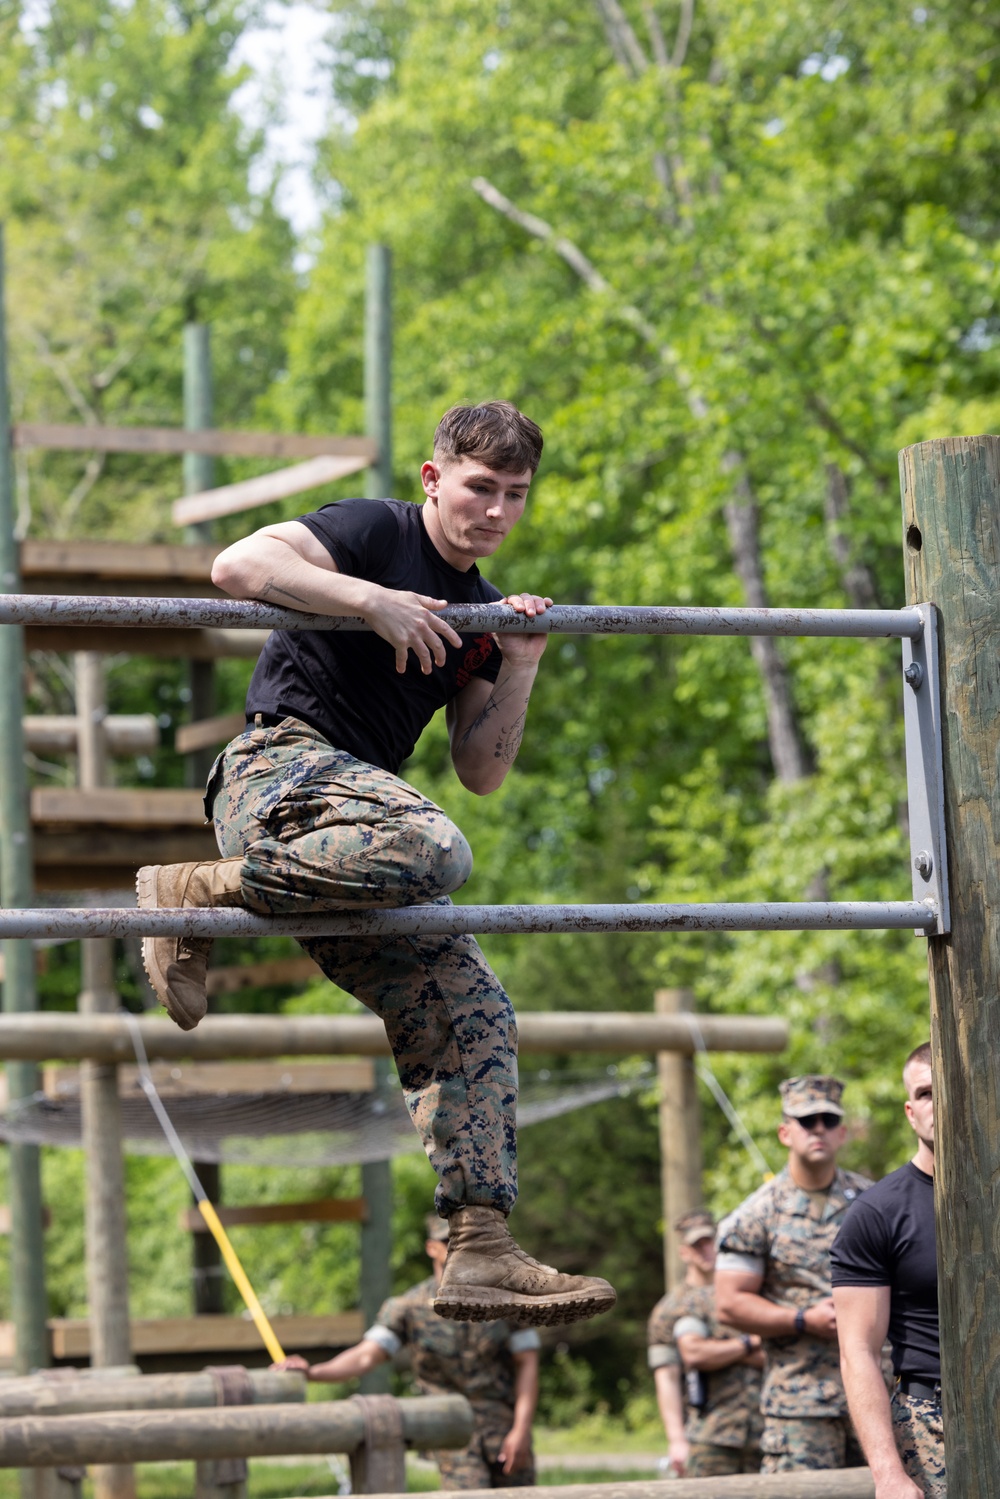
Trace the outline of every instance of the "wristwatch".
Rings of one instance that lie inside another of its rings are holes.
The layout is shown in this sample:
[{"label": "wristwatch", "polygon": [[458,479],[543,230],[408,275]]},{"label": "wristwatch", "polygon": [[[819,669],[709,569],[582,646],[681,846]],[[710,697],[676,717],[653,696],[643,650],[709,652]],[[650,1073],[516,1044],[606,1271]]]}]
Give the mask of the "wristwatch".
[{"label": "wristwatch", "polygon": [[806,1329],[805,1321],[806,1313],[805,1309],[799,1308],[795,1314],[794,1323],[795,1331],[799,1334],[805,1333]]}]

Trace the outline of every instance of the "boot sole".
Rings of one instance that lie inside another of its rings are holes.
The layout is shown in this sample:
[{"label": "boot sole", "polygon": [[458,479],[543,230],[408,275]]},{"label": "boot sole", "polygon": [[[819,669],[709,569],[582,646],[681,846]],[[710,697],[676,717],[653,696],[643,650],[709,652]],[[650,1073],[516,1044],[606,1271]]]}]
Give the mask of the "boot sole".
[{"label": "boot sole", "polygon": [[550,1326],[563,1325],[593,1317],[611,1309],[617,1300],[615,1292],[593,1293],[583,1296],[572,1293],[551,1297],[535,1297],[493,1288],[478,1294],[470,1288],[461,1292],[448,1292],[432,1300],[432,1308],[437,1315],[450,1320],[477,1322],[503,1319],[514,1324],[529,1326]]},{"label": "boot sole", "polygon": [[[168,981],[156,958],[155,945],[157,939],[145,936],[142,941],[142,956],[143,966],[153,988],[171,1019],[183,1030],[194,1029],[200,1018],[192,1019],[170,1002]],[[157,892],[157,877],[161,866],[144,866],[138,870],[136,878],[137,905],[143,910],[160,910]]]}]

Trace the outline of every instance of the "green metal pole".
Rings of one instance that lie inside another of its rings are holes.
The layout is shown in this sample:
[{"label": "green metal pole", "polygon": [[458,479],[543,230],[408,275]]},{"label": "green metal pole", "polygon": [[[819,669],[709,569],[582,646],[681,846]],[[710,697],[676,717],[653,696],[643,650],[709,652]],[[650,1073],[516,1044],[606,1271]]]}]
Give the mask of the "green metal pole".
[{"label": "green metal pole", "polygon": [[[391,1241],[392,1197],[391,1160],[368,1162],[362,1165],[362,1194],[368,1209],[361,1230],[360,1302],[366,1329],[372,1325],[381,1306],[391,1292]],[[363,1377],[361,1383],[362,1393],[387,1393],[389,1386],[389,1366],[385,1363]],[[386,1088],[391,1074],[391,1064],[385,1057],[375,1060],[375,1083],[379,1092]]]},{"label": "green metal pole", "polygon": [[378,453],[375,463],[368,469],[366,491],[369,498],[392,497],[392,421],[391,388],[392,328],[391,295],[391,250],[382,244],[368,247],[366,266],[365,339],[364,386],[366,434],[376,441]]},{"label": "green metal pole", "polygon": [[[183,384],[184,426],[189,432],[211,429],[213,422],[213,390],[209,324],[190,322],[184,326],[184,379]],[[183,460],[184,494],[191,494],[215,487],[215,460],[211,455],[186,453]],[[186,541],[195,543],[212,541],[212,522],[202,522],[185,528]]]},{"label": "green metal pole", "polygon": [[[21,626],[4,626],[0,628],[0,782],[0,897],[7,908],[33,905],[33,872],[30,809],[23,730],[24,638]],[[35,1146],[14,1144],[9,1147],[10,1177],[12,1315],[16,1340],[15,1368],[20,1374],[49,1364],[39,1149]],[[19,558],[15,530],[15,502],[6,360],[3,228],[0,224],[0,591],[20,592]],[[33,946],[29,941],[8,940],[3,943],[4,961],[3,1008],[6,1013],[37,1010]],[[30,1063],[9,1063],[6,1070],[11,1107],[37,1092],[38,1067]]]}]

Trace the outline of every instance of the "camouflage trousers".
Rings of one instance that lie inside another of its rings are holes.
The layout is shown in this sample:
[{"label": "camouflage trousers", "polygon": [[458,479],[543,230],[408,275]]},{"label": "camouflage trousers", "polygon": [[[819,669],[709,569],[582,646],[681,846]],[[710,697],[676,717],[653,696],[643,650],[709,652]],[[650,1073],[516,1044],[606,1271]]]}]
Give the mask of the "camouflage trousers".
[{"label": "camouflage trousers", "polygon": [[817,1418],[800,1418],[765,1416],[761,1447],[763,1454],[760,1471],[765,1474],[810,1470],[837,1469],[864,1466],[865,1460],[848,1415],[839,1417]]},{"label": "camouflage trousers", "polygon": [[[291,717],[275,727],[252,727],[232,741],[213,766],[206,801],[223,857],[243,856],[242,893],[247,907],[261,914],[290,914],[439,902],[464,883],[471,869],[471,853],[463,835],[437,806],[401,779],[334,749],[317,731]],[[384,1021],[409,1110],[439,1180],[435,1203],[444,1215],[465,1204],[493,1206],[508,1214],[516,1198],[517,1030],[511,1002],[471,936],[414,936],[367,938],[307,938],[300,944],[330,979],[354,995]]]},{"label": "camouflage trousers", "polygon": [[740,1448],[702,1442],[694,1442],[690,1444],[688,1458],[684,1470],[684,1478],[698,1478],[717,1477],[738,1474],[758,1473],[761,1469],[761,1450],[755,1445]]},{"label": "camouflage trousers", "polygon": [[903,1393],[897,1388],[890,1397],[894,1440],[907,1475],[923,1492],[927,1499],[947,1499],[947,1491],[941,1405],[938,1401]]},{"label": "camouflage trousers", "polygon": [[533,1458],[528,1465],[505,1475],[497,1458],[508,1428],[504,1430],[477,1429],[469,1446],[461,1450],[438,1451],[433,1454],[438,1466],[443,1489],[463,1490],[533,1486],[537,1481]]}]

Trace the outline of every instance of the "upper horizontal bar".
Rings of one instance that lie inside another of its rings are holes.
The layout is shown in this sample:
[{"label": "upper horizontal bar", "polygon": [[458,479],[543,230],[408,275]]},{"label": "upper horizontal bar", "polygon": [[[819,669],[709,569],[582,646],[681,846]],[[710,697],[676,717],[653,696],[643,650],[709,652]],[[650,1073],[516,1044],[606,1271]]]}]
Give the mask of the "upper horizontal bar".
[{"label": "upper horizontal bar", "polygon": [[937,923],[934,905],[914,902],[829,902],[773,903],[460,906],[435,904],[383,910],[335,911],[309,916],[261,916],[239,908],[138,910],[125,908],[0,909],[0,938],[54,938],[146,936],[246,936],[259,935],[383,937],[388,936],[577,932],[584,933],[628,932],[633,933],[728,931],[931,929]]},{"label": "upper horizontal bar", "polygon": [[[542,615],[531,620],[504,604],[490,605],[451,605],[440,615],[456,629],[467,633],[490,632],[673,635],[872,637],[919,637],[923,628],[922,614],[916,606],[895,610],[773,609],[694,607],[640,607],[553,605]],[[369,631],[370,626],[361,619],[308,614],[257,603],[233,600],[10,594],[0,596],[0,624],[134,627],[139,626]]]}]

